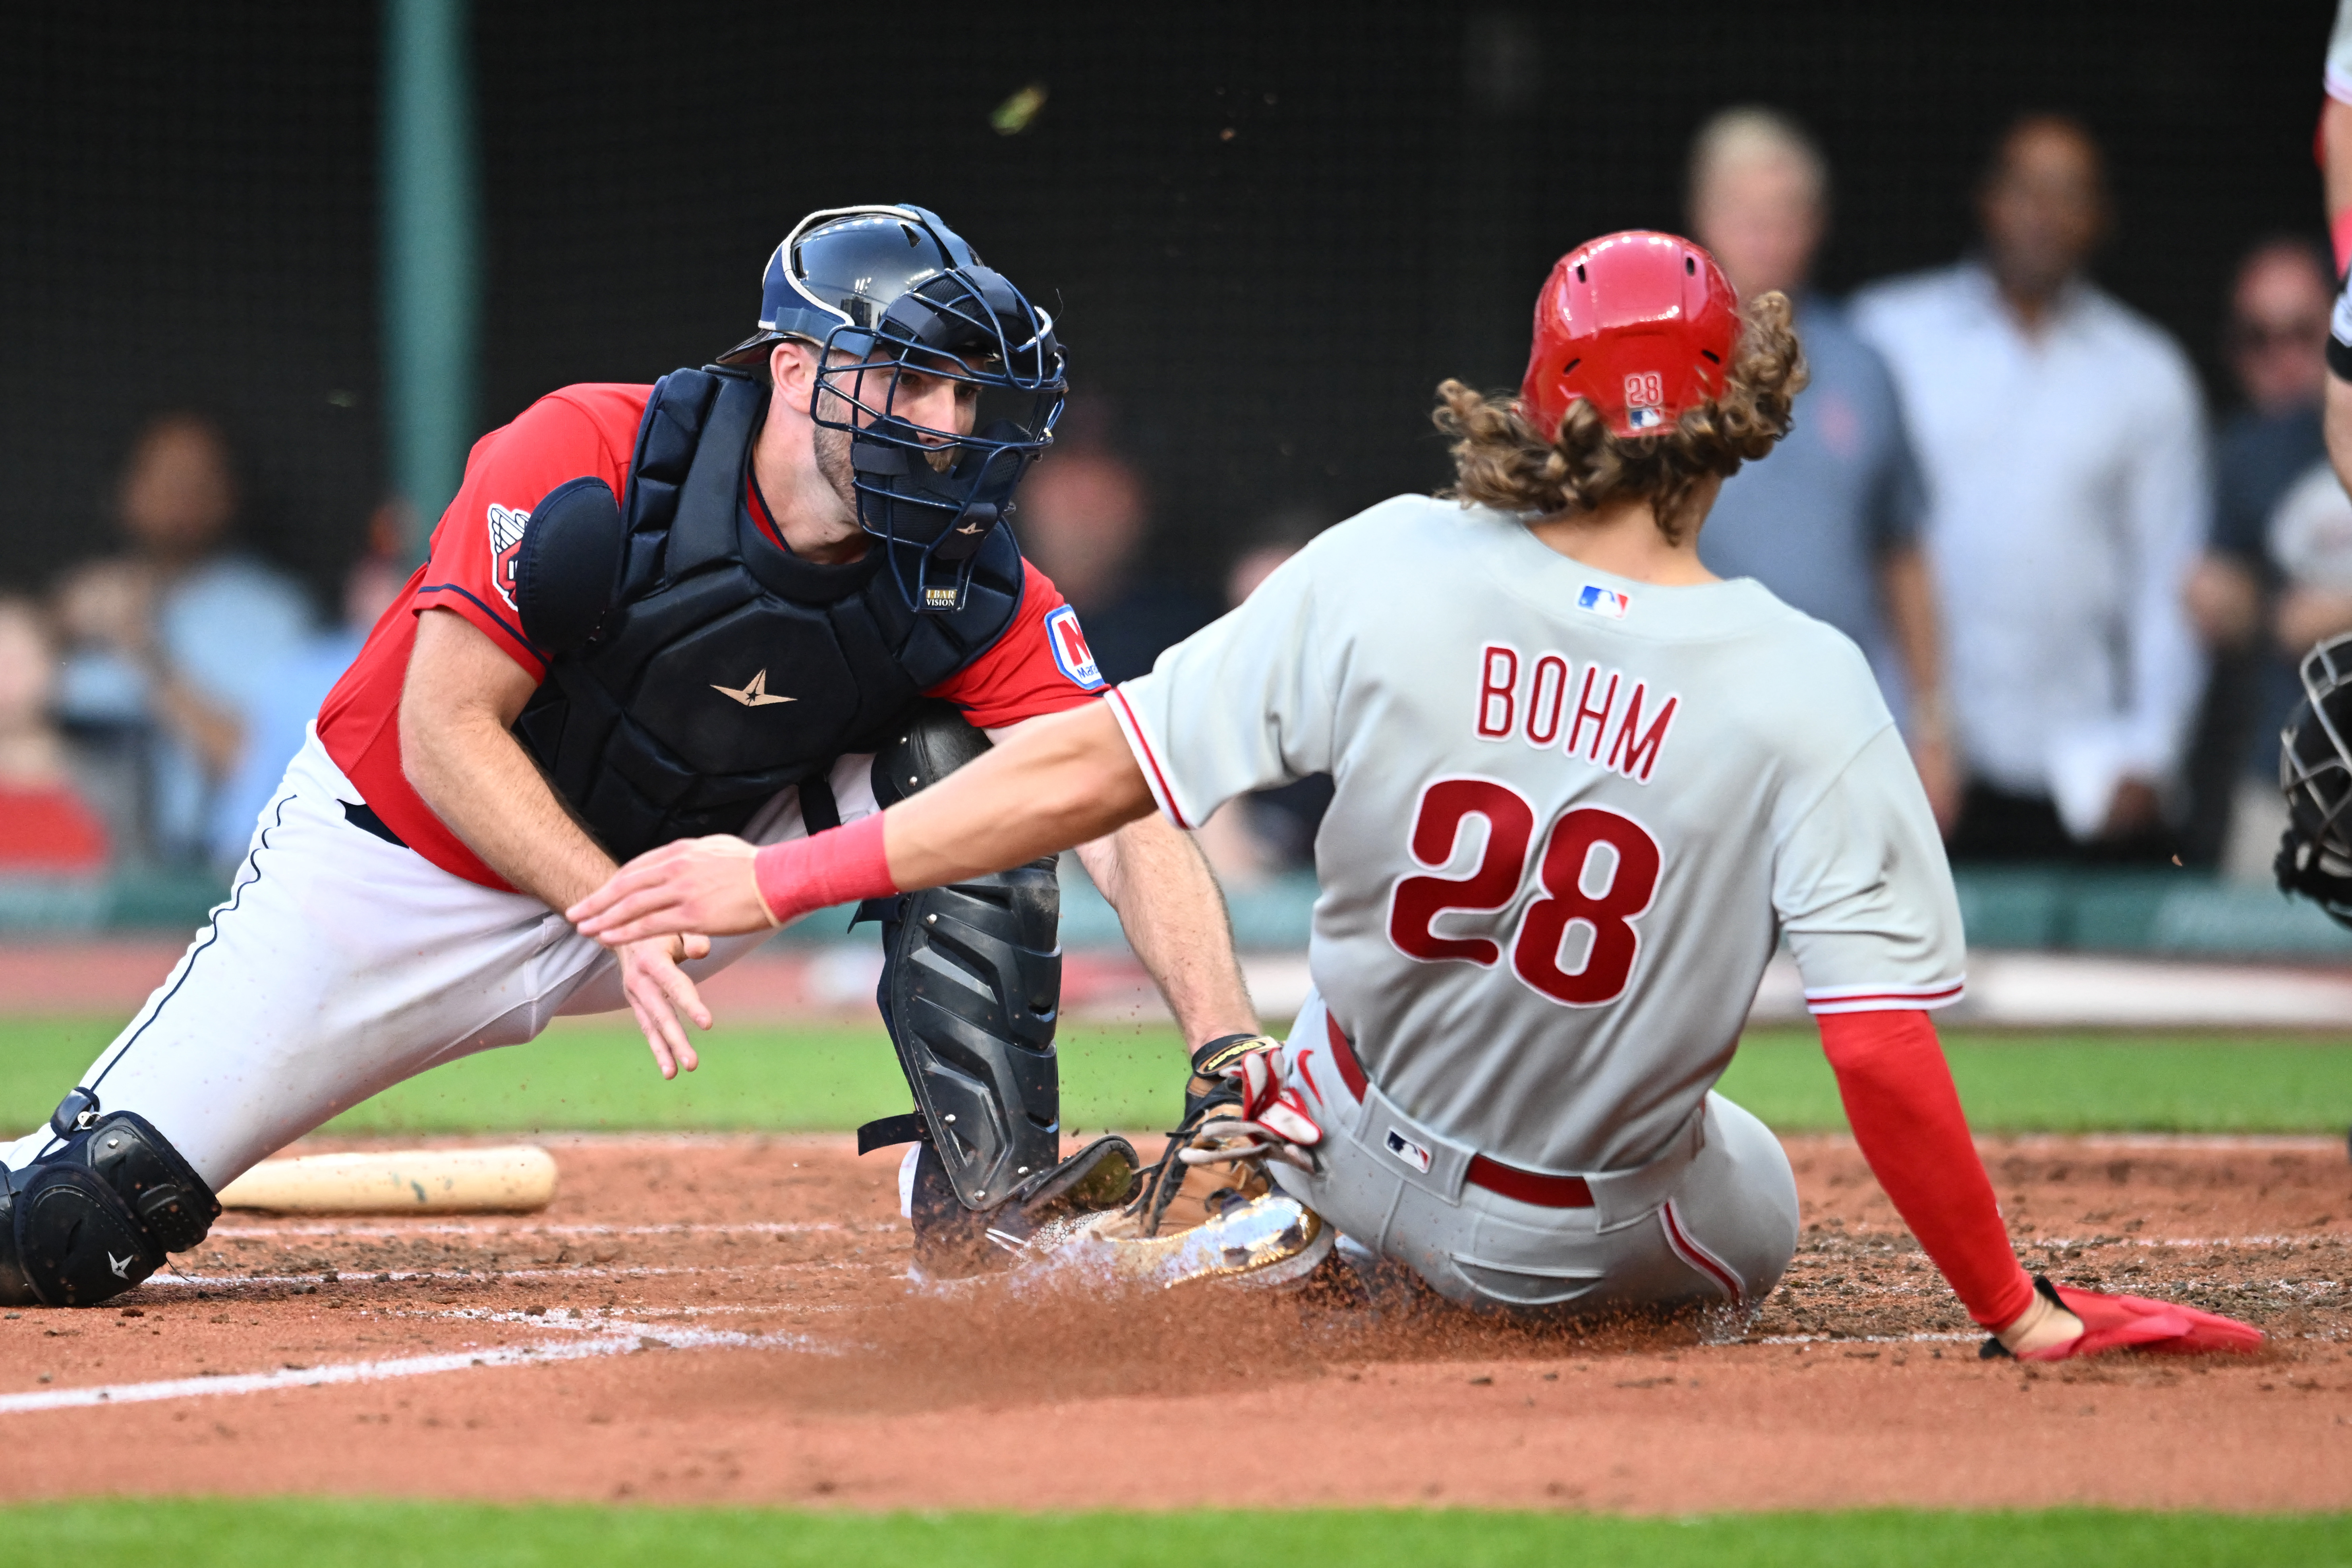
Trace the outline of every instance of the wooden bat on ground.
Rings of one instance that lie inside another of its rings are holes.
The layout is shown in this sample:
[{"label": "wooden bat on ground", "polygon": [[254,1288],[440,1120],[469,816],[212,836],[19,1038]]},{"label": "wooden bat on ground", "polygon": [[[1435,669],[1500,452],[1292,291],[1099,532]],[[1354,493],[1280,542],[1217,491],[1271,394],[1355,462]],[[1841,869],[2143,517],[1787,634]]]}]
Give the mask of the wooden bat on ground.
[{"label": "wooden bat on ground", "polygon": [[232,1182],[217,1195],[225,1207],[312,1214],[520,1212],[543,1209],[555,1194],[556,1163],[545,1150],[530,1144],[500,1147],[332,1153],[264,1161]]}]

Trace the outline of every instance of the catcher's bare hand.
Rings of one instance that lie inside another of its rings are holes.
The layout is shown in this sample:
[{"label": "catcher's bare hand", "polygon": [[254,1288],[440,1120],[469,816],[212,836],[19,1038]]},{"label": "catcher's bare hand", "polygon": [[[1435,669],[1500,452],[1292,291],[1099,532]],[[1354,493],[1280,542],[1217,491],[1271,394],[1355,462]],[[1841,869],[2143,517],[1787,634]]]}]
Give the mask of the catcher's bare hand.
[{"label": "catcher's bare hand", "polygon": [[617,957],[625,994],[664,1079],[673,1079],[680,1069],[693,1071],[699,1059],[680,1022],[681,1014],[707,1031],[714,1022],[690,978],[678,966],[680,960],[705,957],[711,948],[708,937],[694,933],[657,937],[621,946]]},{"label": "catcher's bare hand", "polygon": [[773,924],[759,895],[752,862],[756,847],[731,835],[674,841],[639,856],[616,871],[604,885],[566,910],[566,916],[583,932],[614,949],[658,936],[694,932],[709,936],[739,934],[767,930]]}]

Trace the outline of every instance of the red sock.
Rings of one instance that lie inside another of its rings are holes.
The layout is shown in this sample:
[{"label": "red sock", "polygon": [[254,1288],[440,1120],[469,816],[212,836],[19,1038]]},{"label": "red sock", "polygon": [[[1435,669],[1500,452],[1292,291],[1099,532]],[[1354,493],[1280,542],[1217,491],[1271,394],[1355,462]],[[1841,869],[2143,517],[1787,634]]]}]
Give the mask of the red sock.
[{"label": "red sock", "polygon": [[884,849],[883,815],[877,812],[841,827],[762,847],[754,857],[753,866],[758,894],[772,921],[781,926],[825,907],[889,895],[900,891],[891,878]]}]

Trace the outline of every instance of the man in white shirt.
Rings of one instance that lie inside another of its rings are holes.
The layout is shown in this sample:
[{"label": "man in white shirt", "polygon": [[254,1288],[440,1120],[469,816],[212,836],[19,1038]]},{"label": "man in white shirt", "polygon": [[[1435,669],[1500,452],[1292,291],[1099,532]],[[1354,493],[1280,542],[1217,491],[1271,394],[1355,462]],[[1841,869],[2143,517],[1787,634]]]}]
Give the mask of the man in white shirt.
[{"label": "man in white shirt", "polygon": [[1906,404],[1931,494],[1925,537],[1950,643],[1950,687],[1956,735],[1971,780],[1952,854],[1973,858],[2133,858],[2168,853],[2165,816],[2201,678],[2201,660],[2184,615],[2181,586],[2207,530],[2209,501],[2201,401],[2188,359],[2163,331],[2090,283],[2082,270],[2105,233],[2107,217],[2101,154],[2086,131],[2070,120],[2037,115],[2019,121],[2000,141],[1979,198],[1984,252],[1948,268],[1875,285],[1856,297],[1855,324],[1889,361]]}]

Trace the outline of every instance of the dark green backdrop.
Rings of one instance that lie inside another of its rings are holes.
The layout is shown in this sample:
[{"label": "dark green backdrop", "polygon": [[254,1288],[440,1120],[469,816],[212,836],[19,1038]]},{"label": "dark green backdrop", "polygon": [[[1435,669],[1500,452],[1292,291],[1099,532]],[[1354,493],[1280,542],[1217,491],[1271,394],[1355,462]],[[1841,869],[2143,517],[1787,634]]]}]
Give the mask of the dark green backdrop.
[{"label": "dark green backdrop", "polygon": [[[2318,224],[2310,147],[2328,0],[2247,5],[1997,0],[1965,7],[1812,3],[1495,8],[1307,5],[820,7],[773,4],[481,4],[474,25],[488,247],[478,426],[566,380],[646,378],[730,342],[749,326],[762,258],[801,209],[876,196],[936,205],[999,266],[1060,310],[1079,386],[1106,399],[1156,482],[1164,561],[1200,573],[1271,511],[1300,504],[1333,516],[1440,476],[1422,413],[1440,375],[1513,380],[1531,292],[1551,257],[1592,232],[1676,222],[1684,142],[1706,111],[1742,99],[1778,102],[1816,127],[1838,165],[1840,221],[1826,266],[1832,285],[1947,259],[1968,239],[1967,188],[1989,133],[2021,106],[2083,112],[2113,148],[2123,222],[2101,276],[2209,359],[2215,309],[2234,253],[2261,230]],[[0,55],[0,584],[34,582],[104,539],[105,489],[123,437],[143,410],[189,401],[217,408],[247,440],[261,479],[256,538],[323,585],[351,552],[383,477],[375,292],[375,16],[367,5],[150,3],[10,8]],[[1049,99],[1025,132],[999,136],[989,110],[1031,81]]]}]

